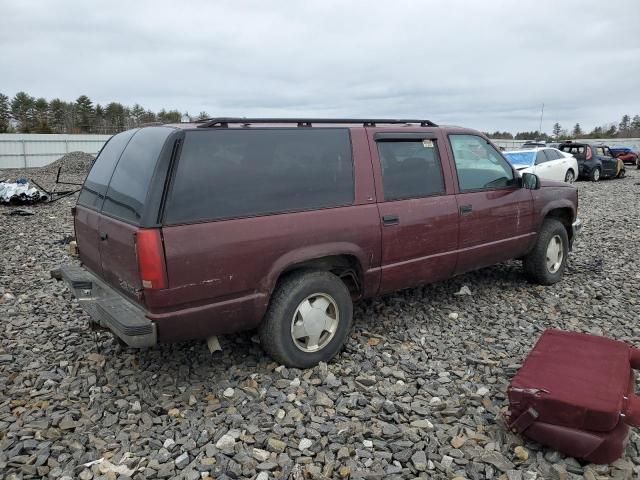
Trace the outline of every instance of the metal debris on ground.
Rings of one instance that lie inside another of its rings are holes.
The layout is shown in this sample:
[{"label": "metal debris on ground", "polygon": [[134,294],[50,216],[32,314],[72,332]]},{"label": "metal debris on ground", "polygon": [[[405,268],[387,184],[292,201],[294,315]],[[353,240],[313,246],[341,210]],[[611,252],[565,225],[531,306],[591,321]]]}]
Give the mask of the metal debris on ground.
[{"label": "metal debris on ground", "polygon": [[0,182],[0,204],[23,205],[32,204],[45,201],[49,198],[48,197],[45,192],[41,192],[38,188],[30,186],[29,180],[21,178],[14,182]]},{"label": "metal debris on ground", "polygon": [[35,210],[28,208],[18,208],[14,209],[9,211],[10,212],[5,213],[5,215],[16,216],[30,216],[35,214]]}]

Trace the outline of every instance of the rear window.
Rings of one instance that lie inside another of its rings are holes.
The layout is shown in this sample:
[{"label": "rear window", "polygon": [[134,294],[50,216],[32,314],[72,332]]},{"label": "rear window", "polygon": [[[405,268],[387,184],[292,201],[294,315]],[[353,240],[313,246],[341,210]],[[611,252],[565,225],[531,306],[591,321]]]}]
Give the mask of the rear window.
[{"label": "rear window", "polygon": [[113,173],[114,168],[124,149],[136,130],[130,130],[116,135],[110,138],[97,157],[86,179],[78,199],[78,204],[97,210],[101,209],[109,182]]},{"label": "rear window", "polygon": [[102,212],[132,223],[138,223],[141,217],[152,176],[154,172],[157,161],[166,139],[173,132],[173,128],[161,127],[142,128],[135,134],[126,147],[116,167],[107,191]]},{"label": "rear window", "polygon": [[513,152],[504,152],[505,156],[513,166],[524,166],[528,167],[533,166],[536,158],[536,152],[529,151],[525,152],[519,152],[517,151]]},{"label": "rear window", "polygon": [[577,157],[584,157],[585,155],[585,147],[583,146],[571,145],[561,145],[558,150],[564,151],[562,152],[568,153]]},{"label": "rear window", "polygon": [[377,142],[379,156],[382,168],[383,177],[384,197],[386,201],[424,197],[444,193],[444,185],[440,161],[437,154],[435,142],[431,140],[421,140],[419,141],[381,141]]},{"label": "rear window", "polygon": [[189,131],[186,136],[166,207],[166,223],[170,224],[261,215],[351,205],[354,199],[353,165],[349,133],[347,129],[296,129],[253,129]]}]

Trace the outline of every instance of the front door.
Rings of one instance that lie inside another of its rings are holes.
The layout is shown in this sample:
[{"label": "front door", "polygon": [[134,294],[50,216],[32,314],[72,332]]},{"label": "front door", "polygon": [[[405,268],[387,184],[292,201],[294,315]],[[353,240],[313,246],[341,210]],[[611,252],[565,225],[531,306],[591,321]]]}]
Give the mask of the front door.
[{"label": "front door", "polygon": [[459,249],[456,273],[461,273],[490,265],[523,255],[528,250],[535,235],[533,228],[534,213],[531,191],[520,186],[517,176],[508,162],[487,140],[480,136],[464,134],[451,134],[449,138],[456,167],[459,190],[457,197],[460,218]]},{"label": "front door", "polygon": [[457,255],[456,251],[458,239],[458,212],[450,175],[445,175],[438,150],[438,142],[436,133],[397,134],[385,132],[377,134],[370,138],[376,177],[376,187],[382,232],[382,258],[381,293],[389,292],[450,277],[454,271]]}]

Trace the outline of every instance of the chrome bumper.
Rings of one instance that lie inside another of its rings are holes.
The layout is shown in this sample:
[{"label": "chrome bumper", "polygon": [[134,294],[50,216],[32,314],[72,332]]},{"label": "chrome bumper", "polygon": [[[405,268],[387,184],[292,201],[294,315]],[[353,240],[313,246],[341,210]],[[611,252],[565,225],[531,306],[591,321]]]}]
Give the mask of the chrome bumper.
[{"label": "chrome bumper", "polygon": [[583,223],[578,217],[575,222],[572,223],[572,235],[571,239],[570,246],[571,248],[576,239],[580,234],[583,226]]}]

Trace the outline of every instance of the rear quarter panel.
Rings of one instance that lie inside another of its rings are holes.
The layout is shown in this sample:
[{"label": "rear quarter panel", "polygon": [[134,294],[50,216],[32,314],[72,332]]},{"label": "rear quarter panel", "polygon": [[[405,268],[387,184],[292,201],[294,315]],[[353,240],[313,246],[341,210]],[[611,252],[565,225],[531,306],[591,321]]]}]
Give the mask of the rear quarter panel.
[{"label": "rear quarter panel", "polygon": [[[158,324],[160,337],[175,339],[200,337],[211,334],[229,333],[249,329],[257,326],[265,312],[280,274],[295,264],[324,256],[348,254],[356,257],[362,267],[365,296],[374,295],[379,288],[380,274],[381,231],[368,144],[364,129],[354,129],[351,133],[353,149],[355,188],[354,205],[341,207],[163,227],[163,235],[169,288],[145,296],[152,317]],[[183,312],[180,320],[172,318],[175,311]]]}]

